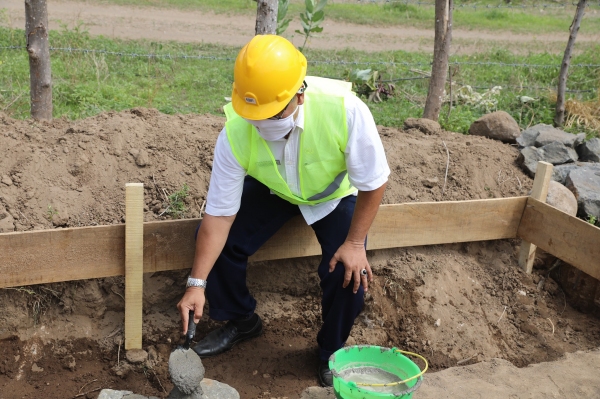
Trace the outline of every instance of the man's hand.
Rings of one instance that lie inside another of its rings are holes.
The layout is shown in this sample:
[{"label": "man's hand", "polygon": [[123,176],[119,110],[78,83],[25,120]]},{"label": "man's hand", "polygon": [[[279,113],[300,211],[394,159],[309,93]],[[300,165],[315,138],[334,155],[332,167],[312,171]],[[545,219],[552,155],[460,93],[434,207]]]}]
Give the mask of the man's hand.
[{"label": "man's hand", "polygon": [[[347,240],[335,253],[329,264],[329,272],[333,272],[338,262],[342,262],[344,266],[345,270],[343,286],[345,289],[349,284],[351,279],[354,278],[353,293],[357,293],[360,284],[362,284],[365,292],[368,291],[368,285],[373,279],[371,268],[367,260],[364,242],[361,243],[353,242]],[[363,269],[367,269],[367,275],[360,275]]]},{"label": "man's hand", "polygon": [[197,324],[201,319],[205,302],[205,295],[204,288],[194,287],[189,287],[182,298],[177,305],[178,310],[179,309],[182,321],[184,336],[187,332],[189,311],[194,310],[194,322]]}]

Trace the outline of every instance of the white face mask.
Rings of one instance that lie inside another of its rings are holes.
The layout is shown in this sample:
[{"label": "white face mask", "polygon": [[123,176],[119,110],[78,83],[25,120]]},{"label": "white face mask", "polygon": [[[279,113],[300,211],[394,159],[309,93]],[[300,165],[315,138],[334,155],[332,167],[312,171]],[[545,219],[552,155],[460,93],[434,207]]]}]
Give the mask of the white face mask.
[{"label": "white face mask", "polygon": [[275,141],[284,138],[295,126],[295,121],[294,116],[298,108],[287,117],[282,119],[276,120],[269,119],[263,120],[250,120],[246,119],[246,121],[256,127],[260,136],[267,141]]}]

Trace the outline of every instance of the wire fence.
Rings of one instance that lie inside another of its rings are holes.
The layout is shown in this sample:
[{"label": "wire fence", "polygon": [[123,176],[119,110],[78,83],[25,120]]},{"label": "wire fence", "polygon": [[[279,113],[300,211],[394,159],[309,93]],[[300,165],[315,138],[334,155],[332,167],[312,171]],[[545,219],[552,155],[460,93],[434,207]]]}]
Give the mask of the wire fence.
[{"label": "wire fence", "polygon": [[[71,48],[50,47],[50,51],[57,52],[101,54],[123,57],[136,57],[152,59],[165,59],[174,60],[178,59],[189,60],[230,61],[235,61],[235,57],[225,57],[204,55],[147,53],[116,52],[103,49],[93,49]],[[308,64],[321,64],[350,66],[369,65],[377,66],[376,65],[415,67],[431,66],[433,62],[409,62],[387,61],[363,61],[341,60],[310,60]],[[449,65],[454,66],[494,66],[505,67],[542,68],[559,69],[561,64],[536,64],[520,63],[486,62],[449,61]],[[578,63],[570,65],[570,67],[581,68],[600,68],[600,64],[595,64]],[[0,46],[0,50],[26,50],[26,46]]]},{"label": "wire fence", "polygon": [[[49,47],[58,66],[68,65],[69,72],[54,77],[54,94],[62,112],[69,112],[69,117],[77,119],[99,113],[104,109],[128,108],[140,103],[153,107],[154,96],[164,93],[169,100],[155,106],[163,113],[211,112],[218,108],[224,94],[230,88],[235,57],[231,50],[220,48],[197,49],[193,48],[151,47],[117,49],[64,46]],[[551,92],[556,92],[558,75],[561,65],[559,57],[535,57],[536,62],[506,62],[491,60],[472,60],[457,56],[449,59],[452,92],[463,88],[485,94],[501,86],[504,107],[515,107],[513,98],[526,98],[545,103]],[[382,123],[402,123],[401,119],[410,113],[418,113],[426,94],[432,66],[431,56],[419,56],[403,61],[397,61],[398,55],[390,55],[391,60],[348,59],[351,55],[317,53],[310,61],[312,75],[350,81],[352,73],[369,69],[378,73],[377,85],[393,85],[399,101],[403,101],[403,114],[394,116],[387,109],[392,105],[373,105],[373,111]],[[566,91],[585,101],[596,98],[600,87],[600,63],[571,63],[569,85]],[[28,113],[27,90],[16,76],[4,79],[5,88],[0,91],[0,110],[12,107],[18,115],[25,117]],[[27,58],[26,45],[0,46],[0,54],[24,65]],[[547,111],[528,109],[529,103],[518,109],[519,116],[532,120]],[[205,104],[197,105],[189,101],[191,92]],[[202,70],[202,78],[196,78],[198,70]],[[458,115],[456,124],[464,122]],[[187,82],[181,86],[179,78]],[[597,59],[586,57],[585,61]],[[77,110],[71,108],[76,103]],[[357,93],[360,84],[357,80]]]}]

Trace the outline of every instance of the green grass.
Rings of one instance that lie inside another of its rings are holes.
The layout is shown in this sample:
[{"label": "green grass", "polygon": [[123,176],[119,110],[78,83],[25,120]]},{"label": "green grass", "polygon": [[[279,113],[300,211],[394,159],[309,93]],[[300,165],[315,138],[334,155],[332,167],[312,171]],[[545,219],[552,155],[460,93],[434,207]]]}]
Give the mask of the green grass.
[{"label": "green grass", "polygon": [[[206,44],[156,43],[149,41],[130,41],[93,37],[77,28],[73,30],[51,31],[50,42],[53,47],[62,48],[101,49],[122,54],[118,55],[100,53],[55,51],[51,52],[54,105],[54,117],[83,118],[110,110],[118,111],[140,106],[156,108],[164,113],[210,113],[223,115],[221,108],[225,103],[224,98],[230,96],[233,73],[233,61],[239,49]],[[561,57],[549,54],[515,55],[505,50],[491,50],[485,53],[451,58],[451,63],[458,62],[464,64],[451,66],[453,75],[452,80],[460,85],[472,85],[478,93],[497,85],[504,87],[499,96],[497,109],[509,112],[522,127],[541,122],[551,124],[555,107],[548,99],[550,91],[555,89]],[[397,95],[381,103],[368,103],[378,124],[389,126],[401,126],[406,117],[421,117],[429,80],[419,78],[430,71],[431,55],[396,51],[369,53],[351,50],[335,51],[323,51],[310,49],[305,52],[309,62],[309,74],[344,79],[354,68],[379,70],[384,80],[395,80]],[[29,71],[27,51],[21,50],[0,50],[0,109],[17,118],[29,118]],[[600,85],[600,68],[575,67],[571,66],[567,88],[587,92],[568,95],[583,100],[597,98],[597,89]],[[455,104],[448,118],[448,105],[443,106],[439,121],[446,129],[466,133],[471,123],[489,110],[462,104]],[[600,64],[600,45],[589,45],[586,49],[572,59],[572,64]],[[25,46],[23,31],[0,28],[0,46]],[[185,54],[206,58],[202,59],[163,58],[167,55]],[[518,97],[526,95],[537,99],[532,104],[522,104]],[[516,65],[468,65],[463,63],[485,63],[489,62],[512,64]],[[530,64],[557,65],[550,69],[516,64]],[[132,57],[125,54],[157,54],[157,57]],[[364,63],[355,65],[348,62]],[[417,77],[411,80],[398,80]]]},{"label": "green grass", "polygon": [[[455,1],[453,20],[455,29],[483,29],[493,31],[507,31],[517,33],[536,33],[563,32],[567,34],[575,12],[575,7],[570,4],[564,8],[510,8],[506,8],[507,4],[499,0]],[[409,4],[398,1],[370,3],[347,2],[343,3],[330,0],[325,9],[326,19],[361,24],[385,26],[411,26],[432,29],[434,18],[434,6]],[[104,0],[107,3],[197,10],[228,14],[241,14],[251,16],[256,15],[256,3],[251,0]],[[600,33],[600,7],[592,3],[591,12],[586,13],[580,29],[582,33]],[[298,22],[300,12],[304,11],[304,0],[292,0],[287,15]],[[563,4],[550,0],[543,0],[542,2],[522,1],[512,1],[511,6],[542,4],[558,5]],[[504,8],[485,8],[485,6],[496,7],[499,5]],[[428,1],[433,4],[434,0]]]}]

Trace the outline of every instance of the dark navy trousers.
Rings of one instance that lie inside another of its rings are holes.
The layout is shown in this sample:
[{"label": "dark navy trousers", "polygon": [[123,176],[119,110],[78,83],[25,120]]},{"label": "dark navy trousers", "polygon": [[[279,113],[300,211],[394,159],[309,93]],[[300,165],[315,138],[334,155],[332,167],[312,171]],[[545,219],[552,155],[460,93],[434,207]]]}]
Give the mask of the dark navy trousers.
[{"label": "dark navy trousers", "polygon": [[[206,295],[209,305],[209,316],[215,320],[234,320],[253,315],[257,303],[247,288],[246,280],[247,260],[253,254],[291,218],[300,214],[299,208],[276,195],[271,194],[268,188],[253,178],[246,177],[243,190],[241,205],[223,250],[209,274]],[[353,280],[346,289],[342,287],[344,276],[344,266],[340,261],[333,272],[329,273],[329,263],[335,253],[347,237],[356,201],[356,196],[349,196],[342,199],[334,211],[311,226],[315,232],[322,249],[322,259],[317,269],[323,294],[322,301],[322,315],[323,325],[317,336],[321,360],[327,360],[331,354],[343,346],[349,335],[355,319],[362,309],[364,302],[364,292],[362,284],[356,294],[352,293]]]}]

